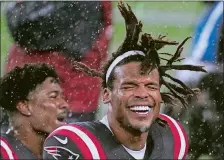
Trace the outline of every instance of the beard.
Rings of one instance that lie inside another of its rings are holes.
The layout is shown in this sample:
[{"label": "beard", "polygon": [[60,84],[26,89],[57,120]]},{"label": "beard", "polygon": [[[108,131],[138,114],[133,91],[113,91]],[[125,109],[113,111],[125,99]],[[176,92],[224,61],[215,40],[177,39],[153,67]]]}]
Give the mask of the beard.
[{"label": "beard", "polygon": [[122,128],[123,128],[127,131],[131,133],[139,135],[139,134],[143,133],[148,132],[150,128],[150,124],[142,126],[138,125],[133,125],[128,119],[122,118],[118,118],[117,120]]}]

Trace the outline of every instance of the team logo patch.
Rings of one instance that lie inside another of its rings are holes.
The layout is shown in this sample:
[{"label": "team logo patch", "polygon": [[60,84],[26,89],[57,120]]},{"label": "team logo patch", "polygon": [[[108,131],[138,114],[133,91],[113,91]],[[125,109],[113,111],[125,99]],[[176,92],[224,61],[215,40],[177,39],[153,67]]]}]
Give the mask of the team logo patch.
[{"label": "team logo patch", "polygon": [[74,153],[70,150],[64,147],[58,146],[47,146],[49,147],[44,147],[44,149],[48,154],[52,155],[53,158],[57,160],[58,158],[72,160],[77,160],[79,158],[79,154]]}]

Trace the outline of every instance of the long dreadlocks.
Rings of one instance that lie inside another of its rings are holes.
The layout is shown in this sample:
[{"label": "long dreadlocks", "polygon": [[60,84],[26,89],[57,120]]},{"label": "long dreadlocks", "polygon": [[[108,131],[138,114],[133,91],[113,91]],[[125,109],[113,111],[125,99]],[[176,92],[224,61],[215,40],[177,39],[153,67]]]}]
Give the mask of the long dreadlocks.
[{"label": "long dreadlocks", "polygon": [[[183,65],[174,65],[173,62],[180,62],[183,58],[180,57],[183,50],[183,46],[190,37],[187,37],[179,46],[178,42],[172,41],[167,41],[163,39],[167,36],[160,36],[155,40],[150,34],[146,33],[142,34],[139,42],[140,34],[142,30],[142,25],[141,21],[138,21],[136,17],[132,11],[130,6],[127,3],[127,9],[123,3],[124,2],[119,2],[118,7],[125,21],[126,29],[126,36],[124,41],[115,53],[113,53],[111,58],[105,65],[103,69],[103,73],[89,68],[82,63],[75,61],[71,61],[76,69],[84,72],[91,76],[94,76],[102,78],[102,87],[104,88],[108,87],[110,88],[113,81],[112,76],[113,76],[112,71],[108,80],[106,75],[109,68],[114,61],[120,56],[129,51],[135,50],[140,51],[144,53],[144,58],[141,64],[141,69],[142,73],[150,72],[152,69],[157,68],[160,74],[160,81],[161,85],[165,85],[170,91],[169,93],[161,93],[162,98],[165,104],[174,104],[174,100],[178,99],[186,108],[187,102],[187,98],[194,95],[199,92],[199,89],[192,89],[188,87],[181,81],[173,77],[166,72],[173,69],[176,70],[185,70],[207,72],[203,68],[203,66]],[[177,49],[173,55],[168,53],[158,53],[157,51],[164,47],[165,45],[178,45]],[[162,59],[168,62],[164,65],[161,65],[159,61]],[[169,59],[165,59],[160,56],[165,54],[171,57]],[[165,81],[164,77],[168,78],[176,83]]]}]

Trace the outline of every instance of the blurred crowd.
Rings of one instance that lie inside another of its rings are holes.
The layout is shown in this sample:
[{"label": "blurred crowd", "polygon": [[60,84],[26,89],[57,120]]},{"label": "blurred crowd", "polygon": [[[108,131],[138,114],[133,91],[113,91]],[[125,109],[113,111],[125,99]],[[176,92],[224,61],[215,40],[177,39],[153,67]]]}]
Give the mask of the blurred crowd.
[{"label": "blurred crowd", "polygon": [[[14,41],[8,52],[4,69],[4,74],[8,73],[17,66],[23,66],[27,63],[32,63],[43,62],[54,66],[59,78],[61,82],[61,86],[64,91],[65,97],[69,110],[65,121],[70,123],[84,121],[92,121],[96,119],[96,113],[98,109],[101,87],[99,79],[91,77],[86,74],[79,71],[74,68],[73,61],[79,61],[96,70],[100,70],[101,66],[108,57],[108,48],[111,40],[112,16],[112,3],[104,1],[98,2],[56,2],[52,1],[34,2],[27,2],[20,1],[9,3],[5,12],[8,27],[11,35]],[[177,107],[169,106],[165,107],[164,113],[182,122],[187,130],[190,143],[188,158],[194,159],[203,158],[204,155],[208,158],[219,158],[224,156],[224,135],[223,121],[224,109],[223,60],[223,40],[224,36],[223,13],[223,2],[203,2],[205,7],[203,12],[196,23],[192,37],[192,43],[189,57],[185,59],[183,63],[188,64],[205,66],[207,73],[189,72],[176,72],[175,76],[192,87],[197,88],[201,90],[196,99],[189,99],[188,109],[185,109],[181,104]],[[7,132],[9,123],[7,111],[1,108],[1,132]]]}]

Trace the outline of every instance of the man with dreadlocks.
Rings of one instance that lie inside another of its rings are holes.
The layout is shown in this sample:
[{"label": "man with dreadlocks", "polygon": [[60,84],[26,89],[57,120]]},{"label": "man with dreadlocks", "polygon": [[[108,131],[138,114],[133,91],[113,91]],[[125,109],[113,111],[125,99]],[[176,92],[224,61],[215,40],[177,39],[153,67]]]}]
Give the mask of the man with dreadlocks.
[{"label": "man with dreadlocks", "polygon": [[[170,58],[165,66],[160,66],[160,57],[156,51],[166,45],[177,45],[177,42],[172,42],[164,41],[160,35],[159,39],[154,39],[148,34],[143,34],[139,44],[139,35],[143,24],[137,20],[130,7],[126,8],[122,2],[117,5],[125,20],[126,26],[126,37],[123,43],[105,66],[103,74],[89,68],[79,62],[72,62],[76,67],[81,70],[92,76],[97,76],[103,79],[103,101],[109,105],[109,109],[107,114],[101,121],[87,122],[81,122],[60,127],[51,133],[44,143],[43,159],[65,159],[65,157],[70,157],[67,159],[182,159],[186,156],[188,148],[188,143],[186,134],[182,126],[172,118],[163,114],[159,114],[161,102],[170,103],[176,98],[185,105],[187,101],[187,96],[194,95],[196,90],[193,90],[184,85],[181,81],[173,78],[165,72],[170,69],[187,69],[200,71],[204,71],[202,67],[192,66],[182,66],[172,65],[172,63],[179,60],[180,54],[183,48],[182,47],[188,38],[180,44],[175,54]],[[160,88],[161,84],[167,86],[171,93],[160,93]],[[180,85],[178,86],[164,80],[164,76],[169,78]]]}]

